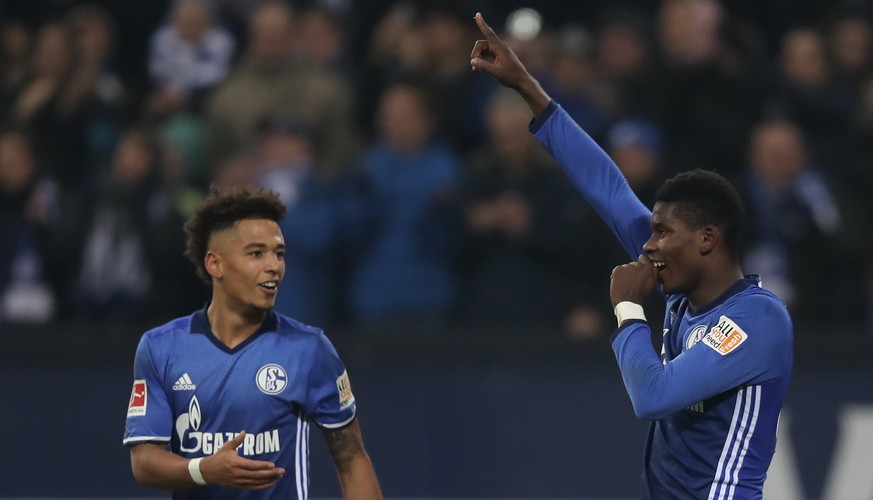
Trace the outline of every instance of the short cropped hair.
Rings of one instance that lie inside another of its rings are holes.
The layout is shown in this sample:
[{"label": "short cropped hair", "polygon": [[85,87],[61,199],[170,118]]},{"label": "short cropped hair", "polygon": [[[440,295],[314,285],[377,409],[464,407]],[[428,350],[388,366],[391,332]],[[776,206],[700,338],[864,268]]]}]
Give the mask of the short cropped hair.
[{"label": "short cropped hair", "polygon": [[192,216],[183,226],[187,236],[186,247],[184,254],[194,265],[198,276],[207,283],[211,285],[211,278],[206,269],[204,262],[207,253],[210,238],[215,232],[231,228],[241,220],[262,219],[271,220],[277,223],[283,219],[287,211],[287,207],[275,192],[263,189],[256,189],[244,187],[229,187],[221,188],[212,186],[208,196],[199,203]]},{"label": "short cropped hair", "polygon": [[676,215],[692,229],[699,229],[707,225],[718,227],[724,234],[728,252],[733,258],[737,258],[741,235],[745,210],[741,197],[728,180],[715,172],[700,169],[696,169],[680,173],[669,179],[660,187],[656,194],[656,202],[673,203],[676,208]]}]

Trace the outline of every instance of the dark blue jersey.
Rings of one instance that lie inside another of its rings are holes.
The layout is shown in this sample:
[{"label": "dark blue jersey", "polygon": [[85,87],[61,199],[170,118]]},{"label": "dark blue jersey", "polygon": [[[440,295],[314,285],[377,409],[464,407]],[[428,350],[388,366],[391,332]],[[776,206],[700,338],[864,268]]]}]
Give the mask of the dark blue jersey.
[{"label": "dark blue jersey", "polygon": [[[761,499],[763,484],[775,447],[778,416],[783,404],[792,365],[793,326],[785,305],[774,295],[761,287],[757,276],[748,276],[734,284],[713,302],[698,310],[691,310],[685,295],[668,295],[663,331],[664,341],[660,357],[651,346],[649,324],[640,320],[627,321],[612,335],[612,345],[625,385],[637,415],[652,422],[647,439],[641,485],[641,498]],[[642,247],[651,234],[651,212],[638,200],[611,159],[554,101],[531,125],[531,130],[567,172],[568,176],[617,236],[633,261],[644,252]]]},{"label": "dark blue jersey", "polygon": [[212,485],[175,493],[174,498],[244,499],[307,498],[309,483],[309,421],[328,429],[341,428],[354,420],[356,407],[345,369],[333,347],[322,331],[271,312],[257,332],[237,347],[230,349],[216,338],[210,328],[204,309],[189,316],[177,319],[144,334],[137,349],[134,366],[134,380],[123,443],[130,446],[146,442],[167,444],[173,453],[192,458],[213,454],[242,430],[247,436],[237,452],[245,458],[270,461],[287,471],[274,487],[261,491],[234,490]]}]

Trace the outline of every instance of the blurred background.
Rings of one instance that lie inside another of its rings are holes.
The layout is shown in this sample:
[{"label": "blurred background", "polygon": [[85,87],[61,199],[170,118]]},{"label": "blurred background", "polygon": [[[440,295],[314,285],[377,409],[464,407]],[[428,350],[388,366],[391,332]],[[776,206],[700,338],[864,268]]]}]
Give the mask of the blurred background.
[{"label": "blurred background", "polygon": [[[796,323],[795,373],[780,426],[779,448],[767,483],[767,498],[873,499],[873,389],[873,0],[721,2],[717,0],[606,1],[168,0],[4,0],[0,5],[0,476],[0,497],[145,498],[162,494],[135,484],[121,440],[136,344],[142,331],[203,306],[210,294],[183,256],[183,223],[210,185],[250,185],[275,189],[289,208],[282,229],[288,245],[287,270],[276,307],[279,311],[324,328],[349,368],[365,439],[387,498],[630,498],[636,495],[647,423],[635,420],[607,341],[614,324],[607,293],[610,269],[630,259],[526,129],[531,114],[519,98],[469,68],[469,53],[478,35],[472,15],[480,10],[548,91],[613,158],[649,207],[662,179],[695,167],[717,170],[734,181],[748,204],[742,263],[788,304]],[[318,432],[313,431],[313,497],[338,497],[340,489]],[[662,302],[645,305],[654,322],[664,314]]]}]

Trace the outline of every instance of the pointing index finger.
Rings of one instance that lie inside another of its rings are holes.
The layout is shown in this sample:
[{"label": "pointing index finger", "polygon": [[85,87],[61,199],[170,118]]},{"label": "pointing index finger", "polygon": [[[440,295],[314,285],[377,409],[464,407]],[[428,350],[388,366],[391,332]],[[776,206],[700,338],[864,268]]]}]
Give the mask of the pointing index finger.
[{"label": "pointing index finger", "polygon": [[482,14],[477,12],[475,16],[475,20],[481,32],[489,42],[500,43],[500,39],[490,26],[486,23]]}]

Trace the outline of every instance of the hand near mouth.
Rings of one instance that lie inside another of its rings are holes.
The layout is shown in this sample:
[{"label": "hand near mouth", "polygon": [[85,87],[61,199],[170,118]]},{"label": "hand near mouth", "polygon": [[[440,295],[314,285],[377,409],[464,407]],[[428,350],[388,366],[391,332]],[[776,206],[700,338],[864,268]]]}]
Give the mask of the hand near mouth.
[{"label": "hand near mouth", "polygon": [[614,268],[611,275],[610,294],[613,308],[620,302],[627,301],[642,304],[655,289],[658,279],[658,273],[648,256],[641,255],[637,261],[621,265]]}]

